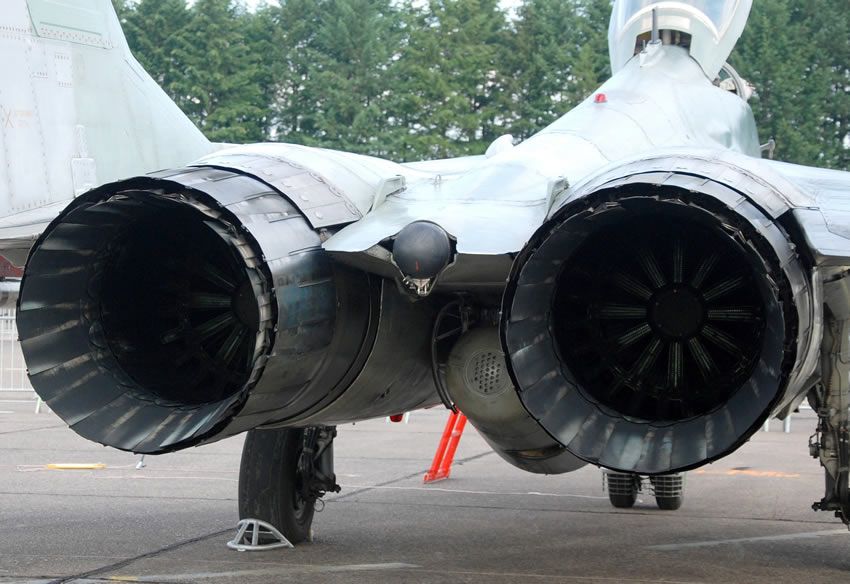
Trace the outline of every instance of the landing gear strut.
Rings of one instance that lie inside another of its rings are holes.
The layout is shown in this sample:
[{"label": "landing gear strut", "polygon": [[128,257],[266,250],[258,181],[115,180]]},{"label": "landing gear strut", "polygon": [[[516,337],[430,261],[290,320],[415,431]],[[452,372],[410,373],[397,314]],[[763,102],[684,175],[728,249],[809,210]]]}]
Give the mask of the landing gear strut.
[{"label": "landing gear strut", "polygon": [[847,484],[850,471],[850,395],[850,288],[846,277],[824,283],[824,327],[821,356],[821,383],[810,391],[809,400],[818,417],[817,431],[810,441],[810,453],[819,460],[825,471],[825,496],[812,505],[813,509],[831,511],[846,524],[850,526],[850,489]]},{"label": "landing gear strut", "polygon": [[640,474],[622,473],[604,470],[603,475],[603,483],[607,485],[610,503],[617,508],[630,508],[634,506],[638,495],[646,486],[650,495],[654,496],[658,507],[663,510],[675,510],[682,506],[684,494],[684,474],[680,473],[652,476],[648,477],[648,485]]},{"label": "landing gear strut", "polygon": [[239,519],[258,519],[273,525],[293,544],[311,539],[311,530],[316,501],[329,492],[337,492],[341,489],[336,483],[333,468],[333,454],[332,445],[336,432],[335,427],[316,427],[252,430],[248,432],[243,448],[239,480]]}]

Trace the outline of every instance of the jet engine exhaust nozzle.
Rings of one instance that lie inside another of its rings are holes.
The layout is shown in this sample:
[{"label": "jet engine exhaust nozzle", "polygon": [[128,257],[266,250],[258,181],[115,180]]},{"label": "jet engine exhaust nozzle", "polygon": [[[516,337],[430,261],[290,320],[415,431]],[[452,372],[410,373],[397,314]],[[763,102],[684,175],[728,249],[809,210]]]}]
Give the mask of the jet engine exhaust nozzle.
[{"label": "jet engine exhaust nozzle", "polygon": [[[32,250],[22,282],[18,310],[18,327],[32,385],[48,405],[83,437],[124,450],[157,454],[232,435],[262,424],[286,420],[338,395],[346,388],[341,379],[351,370],[357,372],[369,334],[371,308],[370,285],[357,276],[334,270],[319,237],[288,199],[254,177],[211,167],[193,167],[106,185],[77,198],[45,231]],[[362,293],[349,295],[349,285]]]},{"label": "jet engine exhaust nozzle", "polygon": [[698,190],[701,179],[693,177],[693,190],[635,182],[597,191],[563,207],[535,236],[516,261],[503,305],[502,338],[522,403],[547,431],[576,456],[611,469],[646,474],[677,472],[718,458],[737,448],[760,426],[783,396],[797,356],[798,306],[807,289],[797,290],[789,283],[803,274],[782,231],[745,200],[734,208]]}]

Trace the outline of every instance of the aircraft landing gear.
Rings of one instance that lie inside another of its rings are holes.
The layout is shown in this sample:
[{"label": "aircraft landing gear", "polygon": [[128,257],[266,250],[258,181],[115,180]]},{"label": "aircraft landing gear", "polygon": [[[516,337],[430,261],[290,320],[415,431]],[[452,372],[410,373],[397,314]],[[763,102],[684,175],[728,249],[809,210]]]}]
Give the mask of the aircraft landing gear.
[{"label": "aircraft landing gear", "polygon": [[603,475],[607,481],[607,485],[610,503],[617,508],[629,508],[633,507],[636,501],[638,492],[641,490],[641,485],[642,481],[639,475],[623,473],[619,473],[603,471]]},{"label": "aircraft landing gear", "polygon": [[663,510],[675,510],[681,507],[684,495],[684,474],[680,473],[665,475],[650,476],[647,485],[639,474],[621,473],[604,470],[603,475],[603,483],[607,488],[611,504],[617,508],[632,508],[637,500],[637,495],[646,485],[650,495],[654,496],[658,507]]},{"label": "aircraft landing gear", "polygon": [[319,426],[303,428],[259,429],[249,431],[243,447],[239,480],[239,519],[259,519],[274,526],[293,544],[311,539],[311,529],[316,501],[328,492],[337,492],[341,489],[336,483],[333,468],[332,442],[336,434],[336,428]]},{"label": "aircraft landing gear", "polygon": [[809,402],[818,415],[818,428],[809,445],[811,455],[819,460],[825,471],[825,496],[812,505],[813,509],[833,511],[846,525],[850,525],[850,487],[847,482],[850,471],[850,294],[845,277],[824,283],[824,298],[826,306],[824,313],[824,328],[821,355],[821,382],[809,392]]},{"label": "aircraft landing gear", "polygon": [[650,481],[652,485],[657,506],[663,510],[676,510],[680,508],[683,502],[684,490],[684,475],[680,473],[668,475],[651,476]]}]

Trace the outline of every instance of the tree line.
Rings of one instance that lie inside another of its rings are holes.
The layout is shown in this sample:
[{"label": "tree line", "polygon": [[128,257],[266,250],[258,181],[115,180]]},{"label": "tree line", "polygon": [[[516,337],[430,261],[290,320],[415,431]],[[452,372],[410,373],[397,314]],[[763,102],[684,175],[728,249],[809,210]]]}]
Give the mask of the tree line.
[{"label": "tree line", "polygon": [[[492,0],[281,0],[279,5],[264,5],[252,12],[235,0],[113,0],[129,43],[138,60],[211,140],[225,142],[282,141],[347,150],[402,161],[482,153],[493,139],[507,132],[523,140],[579,103],[610,75],[606,38],[611,0],[524,0],[508,13]],[[775,138],[777,159],[849,170],[848,127],[850,115],[850,11],[829,0],[755,0],[749,23],[729,62],[757,88],[751,103],[763,142]]]}]

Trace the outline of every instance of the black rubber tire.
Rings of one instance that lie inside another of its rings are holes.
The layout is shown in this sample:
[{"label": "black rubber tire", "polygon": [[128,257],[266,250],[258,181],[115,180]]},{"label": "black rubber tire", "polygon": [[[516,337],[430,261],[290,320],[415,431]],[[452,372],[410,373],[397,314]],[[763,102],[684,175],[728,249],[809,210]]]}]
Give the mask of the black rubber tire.
[{"label": "black rubber tire", "polygon": [[609,499],[612,505],[616,508],[632,508],[636,502],[637,496],[637,492],[630,495],[615,495],[609,493]]},{"label": "black rubber tire", "polygon": [[664,510],[676,510],[680,508],[683,502],[683,496],[674,496],[672,497],[656,497],[656,502],[659,509]]},{"label": "black rubber tire", "polygon": [[240,519],[260,519],[276,527],[293,545],[310,539],[312,522],[315,510],[315,500],[306,500],[299,495],[298,488],[297,464],[303,442],[303,428],[289,429],[253,430],[248,432],[243,447],[240,469],[238,495]]},{"label": "black rubber tire", "polygon": [[[684,477],[680,474],[656,476],[650,477],[655,493],[662,492],[666,494],[662,496],[655,495],[656,502],[659,509],[664,510],[676,510],[680,508],[683,502],[684,494]],[[672,495],[670,493],[679,493]]]},{"label": "black rubber tire", "polygon": [[609,499],[612,505],[616,508],[632,508],[637,500],[638,487],[637,489],[635,476],[623,473],[617,473],[609,472],[607,476],[609,495]]}]

